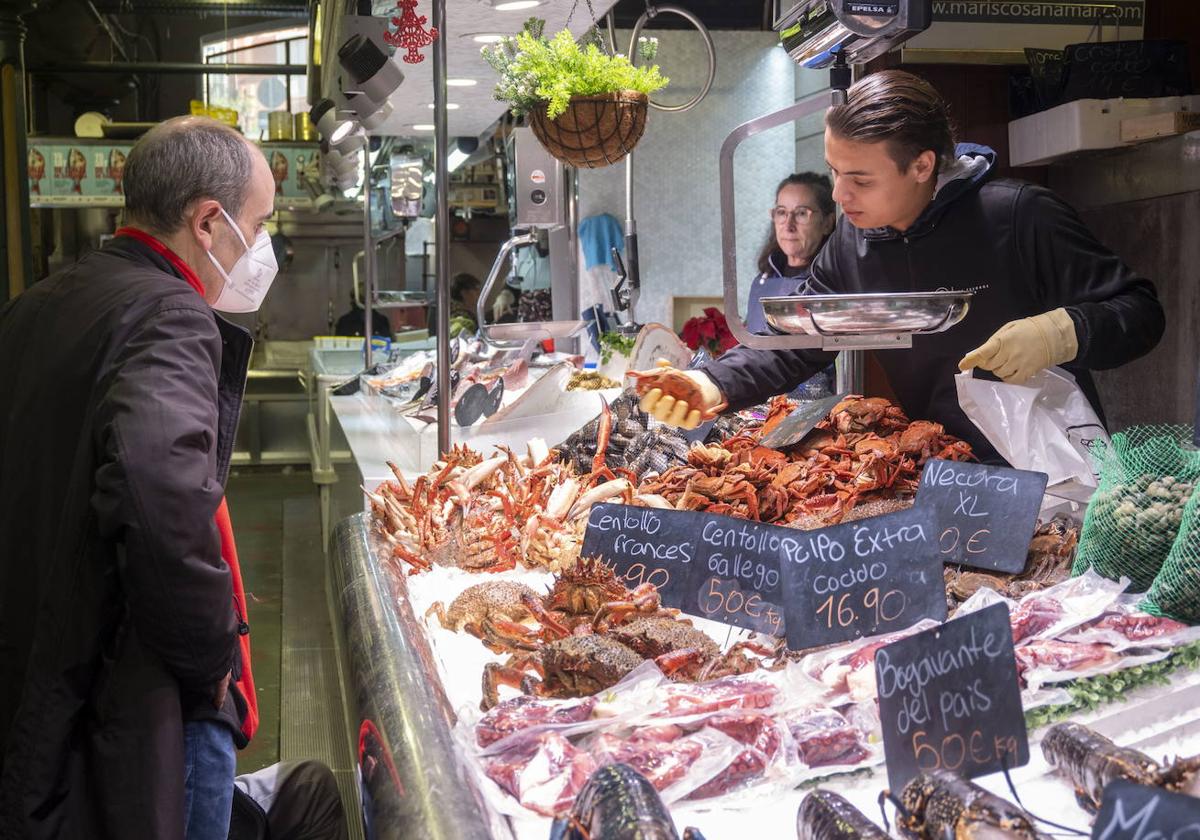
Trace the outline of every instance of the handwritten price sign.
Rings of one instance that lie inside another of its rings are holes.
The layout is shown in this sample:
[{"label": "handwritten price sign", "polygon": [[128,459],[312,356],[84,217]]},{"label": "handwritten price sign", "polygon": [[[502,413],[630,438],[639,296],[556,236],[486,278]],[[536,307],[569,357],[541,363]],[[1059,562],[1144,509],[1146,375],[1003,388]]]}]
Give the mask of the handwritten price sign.
[{"label": "handwritten price sign", "polygon": [[788,647],[798,650],[903,629],[926,617],[941,621],[946,617],[941,561],[937,556],[933,521],[928,510],[913,509],[801,534],[790,551],[784,553],[782,564],[786,607]]},{"label": "handwritten price sign", "polygon": [[993,466],[931,459],[925,466],[917,496],[917,504],[933,511],[937,525],[938,548],[942,561],[1009,573],[1019,573],[1024,570],[1029,544],[1035,529],[1047,482],[1047,474]]},{"label": "handwritten price sign", "polygon": [[920,772],[946,768],[968,778],[1024,765],[1030,759],[1007,604],[997,604],[879,649],[875,657],[876,679],[890,789],[898,790]]},{"label": "handwritten price sign", "polygon": [[695,615],[773,635],[786,635],[789,647],[797,650],[905,628],[924,618],[945,619],[946,609],[933,523],[928,511],[916,509],[809,532],[698,512],[664,511],[602,503],[592,508],[583,546],[583,555],[603,557],[632,586],[645,582],[655,583],[665,604]]},{"label": "handwritten price sign", "polygon": [[696,589],[693,579],[694,538],[688,531],[695,525],[693,512],[666,511],[611,504],[597,504],[591,509],[582,548],[583,557],[602,557],[631,588],[644,583],[654,584],[664,604],[676,607]]},{"label": "handwritten price sign", "polygon": [[1200,798],[1166,791],[1160,788],[1143,786],[1117,779],[1104,788],[1101,809],[1093,825],[1092,840],[1192,840],[1200,835]]}]

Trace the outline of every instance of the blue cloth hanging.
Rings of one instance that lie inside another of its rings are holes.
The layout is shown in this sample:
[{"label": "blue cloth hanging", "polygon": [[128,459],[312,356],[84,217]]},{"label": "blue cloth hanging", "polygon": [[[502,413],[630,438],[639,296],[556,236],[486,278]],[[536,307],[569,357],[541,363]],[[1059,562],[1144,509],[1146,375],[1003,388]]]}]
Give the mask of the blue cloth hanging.
[{"label": "blue cloth hanging", "polygon": [[616,248],[619,253],[624,254],[624,239],[620,222],[610,214],[599,214],[584,219],[579,223],[578,233],[584,257],[585,269],[589,270],[601,264],[609,264],[614,270],[618,269],[612,258],[612,248]]}]

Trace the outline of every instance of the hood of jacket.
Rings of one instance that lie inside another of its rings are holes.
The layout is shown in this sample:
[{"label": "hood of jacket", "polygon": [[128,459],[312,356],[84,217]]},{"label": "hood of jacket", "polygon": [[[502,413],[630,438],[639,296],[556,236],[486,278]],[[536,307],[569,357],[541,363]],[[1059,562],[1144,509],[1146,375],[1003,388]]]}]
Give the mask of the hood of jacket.
[{"label": "hood of jacket", "polygon": [[994,150],[986,146],[962,142],[956,146],[956,160],[939,173],[933,199],[908,231],[901,232],[891,227],[868,229],[863,234],[866,239],[894,239],[902,236],[915,237],[924,235],[934,228],[940,219],[955,202],[977,190],[991,175],[995,167],[997,156]]}]

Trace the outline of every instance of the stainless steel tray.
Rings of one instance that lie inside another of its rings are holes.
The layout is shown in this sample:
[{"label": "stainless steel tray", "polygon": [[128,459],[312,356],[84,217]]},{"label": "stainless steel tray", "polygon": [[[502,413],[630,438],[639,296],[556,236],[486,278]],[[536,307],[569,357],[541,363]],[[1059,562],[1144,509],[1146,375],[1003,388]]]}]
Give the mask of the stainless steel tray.
[{"label": "stainless steel tray", "polygon": [[586,322],[579,320],[577,321],[554,321],[506,323],[487,325],[481,329],[486,340],[511,341],[522,341],[530,339],[556,339],[572,337],[586,329]]},{"label": "stainless steel tray", "polygon": [[761,300],[766,320],[771,327],[783,333],[827,336],[896,333],[931,333],[943,331],[960,322],[968,312],[973,291],[940,291],[934,292],[807,295],[768,297]]}]

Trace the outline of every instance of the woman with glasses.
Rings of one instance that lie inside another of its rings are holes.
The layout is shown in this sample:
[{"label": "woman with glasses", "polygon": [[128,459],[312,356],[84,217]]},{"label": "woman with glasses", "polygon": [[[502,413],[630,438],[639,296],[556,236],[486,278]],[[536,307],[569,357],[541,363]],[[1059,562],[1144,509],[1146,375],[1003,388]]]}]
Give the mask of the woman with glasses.
[{"label": "woman with glasses", "polygon": [[828,177],[811,172],[790,174],[777,187],[774,206],[770,210],[771,227],[758,259],[759,274],[752,283],[748,304],[746,323],[751,333],[770,334],[760,302],[765,297],[800,294],[806,291],[811,278],[810,269],[813,260],[832,231],[835,223],[835,206],[832,196],[832,186]]},{"label": "woman with glasses", "polygon": [[[834,228],[836,214],[829,177],[812,172],[792,173],[781,181],[776,191],[775,202],[770,211],[771,220],[767,238],[759,254],[757,266],[759,273],[751,285],[747,308],[746,323],[750,331],[759,334],[770,334],[761,305],[761,298],[805,294],[812,282],[810,266]],[[833,385],[832,364],[799,385],[791,395],[798,399],[818,399],[830,395]]]}]

